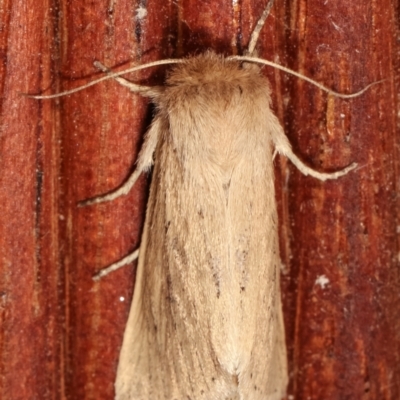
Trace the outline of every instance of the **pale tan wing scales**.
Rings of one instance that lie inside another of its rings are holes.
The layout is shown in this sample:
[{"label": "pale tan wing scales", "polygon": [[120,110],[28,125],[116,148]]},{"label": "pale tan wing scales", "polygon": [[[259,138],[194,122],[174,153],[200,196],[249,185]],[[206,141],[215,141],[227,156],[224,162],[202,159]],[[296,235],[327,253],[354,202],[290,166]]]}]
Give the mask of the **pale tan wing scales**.
[{"label": "pale tan wing scales", "polygon": [[[178,185],[182,177],[177,174],[170,174],[171,168],[177,168],[168,138],[164,138],[156,153],[156,159],[139,262],[135,293],[122,347],[116,385],[116,400],[137,399],[211,399],[210,394],[221,393],[220,399],[240,399],[236,397],[228,397],[224,388],[226,378],[216,359],[212,357],[208,319],[201,303],[207,303],[204,299],[208,294],[204,277],[207,273],[190,269],[189,265],[200,262],[190,258],[189,244],[196,240],[196,246],[204,246],[204,255],[208,252],[206,233],[197,239],[197,233],[193,238],[193,230],[189,229],[186,238],[186,244],[181,244],[182,232],[187,214],[191,214],[190,208],[184,202],[172,212],[169,205],[181,201],[175,197],[176,191],[171,194],[171,187]],[[187,193],[182,189],[179,196],[181,200]],[[197,281],[200,288],[193,290],[193,284]]]},{"label": "pale tan wing scales", "polygon": [[[186,399],[225,400],[229,399],[274,400],[285,391],[286,379],[284,345],[278,345],[277,336],[283,334],[280,324],[279,280],[275,206],[270,139],[268,133],[270,97],[266,80],[259,75],[257,67],[247,70],[235,62],[227,63],[212,53],[188,60],[186,65],[175,70],[168,79],[165,94],[159,100],[159,116],[163,126],[155,156],[155,165],[140,256],[135,294],[122,348],[117,380],[117,400]],[[270,382],[271,368],[282,370],[274,382]]]}]

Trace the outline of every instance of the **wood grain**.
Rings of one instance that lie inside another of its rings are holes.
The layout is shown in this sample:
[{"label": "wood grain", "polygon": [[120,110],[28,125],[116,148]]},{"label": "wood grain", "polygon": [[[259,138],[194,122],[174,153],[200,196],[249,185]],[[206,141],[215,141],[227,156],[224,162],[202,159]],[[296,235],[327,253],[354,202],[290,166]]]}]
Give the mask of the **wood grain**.
[{"label": "wood grain", "polygon": [[[112,399],[116,366],[134,282],[134,269],[125,268],[95,284],[90,277],[97,271],[139,246],[149,180],[144,176],[127,198],[88,208],[77,208],[78,201],[109,191],[124,181],[131,169],[153,111],[146,102],[111,81],[55,101],[34,101],[18,93],[52,93],[80,85],[97,73],[92,65],[96,59],[112,67],[186,55],[211,47],[224,54],[241,53],[248,43],[249,34],[264,6],[264,1],[241,0],[234,2],[212,1],[129,1],[109,2],[5,0],[0,11],[1,89],[0,172],[0,344],[0,399]],[[283,285],[291,380],[288,394],[297,400],[390,400],[400,399],[400,293],[398,248],[399,112],[397,96],[399,90],[398,3],[394,1],[348,3],[344,0],[333,2],[277,0],[262,34],[259,55],[294,69],[336,90],[353,93],[374,80],[386,80],[355,100],[334,99],[299,80],[265,67],[274,92],[274,107],[297,154],[312,167],[326,171],[339,169],[354,161],[361,167],[338,181],[323,183],[302,175],[282,158],[277,158],[277,197],[280,209],[281,255],[285,270]],[[162,84],[164,69],[147,70],[130,77],[146,84]]]}]

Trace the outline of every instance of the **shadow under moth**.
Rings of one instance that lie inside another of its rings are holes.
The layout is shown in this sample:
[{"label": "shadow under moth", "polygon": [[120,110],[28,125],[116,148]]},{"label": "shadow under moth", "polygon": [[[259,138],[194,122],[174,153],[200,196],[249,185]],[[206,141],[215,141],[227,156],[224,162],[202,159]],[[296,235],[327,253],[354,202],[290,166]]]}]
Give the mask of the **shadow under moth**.
[{"label": "shadow under moth", "polygon": [[[339,178],[355,168],[355,163],[335,173],[322,173],[309,168],[294,154],[278,120],[271,110],[270,86],[257,64],[273,66],[306,80],[333,95],[345,98],[358,96],[367,89],[348,95],[336,93],[311,80],[283,67],[253,56],[258,36],[272,5],[270,1],[253,32],[246,55],[225,58],[210,51],[194,57],[159,61],[115,73],[98,63],[98,67],[107,75],[82,87],[51,96],[30,96],[43,99],[69,94],[106,79],[114,79],[134,92],[150,98],[156,108],[154,119],[145,137],[134,172],[123,186],[109,194],[86,201],[82,205],[100,203],[127,194],[141,174],[153,168],[151,185],[140,249],[100,272],[99,277],[139,258],[134,294],[120,355],[116,381],[116,400],[229,400],[280,400],[286,393],[288,378],[284,330],[280,294],[280,277],[276,202],[274,190],[273,157],[277,153],[287,156],[302,173],[322,180]],[[134,84],[119,76],[125,73],[161,64],[176,64],[168,72],[164,86],[151,87]]]}]

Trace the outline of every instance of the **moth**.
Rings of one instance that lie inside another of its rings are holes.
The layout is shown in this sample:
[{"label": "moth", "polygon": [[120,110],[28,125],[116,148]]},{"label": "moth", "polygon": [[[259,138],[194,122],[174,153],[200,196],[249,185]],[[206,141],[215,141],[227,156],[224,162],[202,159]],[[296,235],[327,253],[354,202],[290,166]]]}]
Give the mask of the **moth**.
[{"label": "moth", "polygon": [[[96,65],[108,75],[83,87],[112,78],[133,92],[150,98],[157,108],[154,119],[145,137],[134,172],[123,186],[109,194],[85,201],[83,206],[112,200],[129,192],[141,174],[153,168],[151,185],[140,249],[100,272],[99,277],[131,262],[139,256],[134,294],[120,354],[116,383],[116,400],[185,400],[278,400],[285,396],[288,378],[284,329],[280,293],[280,267],[273,165],[274,153],[285,154],[302,173],[322,180],[339,178],[355,168],[356,163],[334,173],[322,173],[309,168],[294,154],[279,122],[271,109],[271,87],[256,64],[271,65],[297,76],[301,75],[253,55],[258,36],[272,5],[270,1],[253,32],[246,55],[225,58],[210,51],[200,55],[178,60],[164,60],[136,67],[115,74],[100,64]],[[120,77],[124,73],[161,64],[175,64],[168,73],[164,86],[152,87],[137,85]],[[354,94],[344,95],[333,92],[312,80],[302,77],[327,92],[343,98],[356,97],[369,88]],[[50,98],[59,95],[30,97]],[[73,93],[82,87],[61,94]]]}]

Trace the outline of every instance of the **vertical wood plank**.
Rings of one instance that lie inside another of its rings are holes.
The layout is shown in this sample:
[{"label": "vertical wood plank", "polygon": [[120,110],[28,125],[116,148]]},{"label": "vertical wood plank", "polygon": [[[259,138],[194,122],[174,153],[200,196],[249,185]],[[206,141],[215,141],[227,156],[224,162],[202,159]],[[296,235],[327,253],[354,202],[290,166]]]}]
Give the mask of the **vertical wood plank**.
[{"label": "vertical wood plank", "polygon": [[[240,54],[248,43],[249,35],[266,2],[257,0],[221,1],[173,1],[145,0],[85,3],[81,0],[20,2],[10,0],[2,2],[0,40],[1,58],[0,203],[2,207],[0,223],[0,398],[15,399],[112,399],[116,366],[134,283],[134,268],[126,268],[94,284],[92,274],[138,247],[144,217],[148,178],[143,177],[126,198],[88,208],[78,208],[76,202],[109,191],[122,183],[132,169],[144,134],[151,120],[152,111],[147,102],[111,81],[54,101],[36,101],[19,96],[19,92],[55,92],[78,86],[96,74],[92,61],[99,60],[109,66],[122,68],[129,60],[138,63],[202,52],[210,47],[223,54]],[[353,101],[333,98],[306,83],[265,67],[274,93],[274,108],[297,154],[310,166],[327,171],[338,169],[356,161],[360,168],[337,181],[323,183],[302,175],[283,158],[277,158],[277,196],[280,212],[281,254],[284,267],[283,291],[291,380],[288,396],[297,400],[400,399],[400,322],[398,261],[398,91],[398,5],[395,1],[349,3],[343,0],[334,2],[277,0],[263,31],[258,55],[290,67],[338,91],[353,92],[378,79],[387,80]],[[165,68],[155,68],[129,77],[146,84],[162,84]]]},{"label": "vertical wood plank", "polygon": [[288,49],[287,56],[290,67],[336,90],[343,92],[354,92],[375,81],[387,79],[352,101],[333,98],[296,79],[289,85],[290,97],[283,117],[286,131],[297,154],[311,166],[324,170],[335,170],[356,161],[360,167],[339,180],[322,183],[300,174],[291,165],[285,172],[284,196],[285,234],[285,265],[288,269],[284,284],[286,296],[286,320],[292,378],[289,393],[296,399],[395,399],[400,397],[399,329],[400,317],[398,241],[398,175],[399,167],[398,102],[398,59],[394,51],[398,29],[398,4],[388,1],[379,3],[320,2],[311,0],[287,2]]},{"label": "vertical wood plank", "polygon": [[52,5],[48,1],[36,2],[29,0],[22,2],[9,0],[2,3],[0,10],[1,87],[0,124],[0,287],[0,398],[17,400],[38,398],[45,399],[60,398],[63,378],[61,352],[63,336],[63,290],[60,286],[62,273],[59,260],[58,216],[57,212],[59,151],[57,146],[58,134],[56,129],[57,111],[49,104],[34,102],[19,94],[49,86],[52,78],[49,66],[54,64],[49,53],[55,41],[56,31],[53,21]]}]

